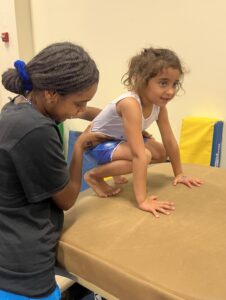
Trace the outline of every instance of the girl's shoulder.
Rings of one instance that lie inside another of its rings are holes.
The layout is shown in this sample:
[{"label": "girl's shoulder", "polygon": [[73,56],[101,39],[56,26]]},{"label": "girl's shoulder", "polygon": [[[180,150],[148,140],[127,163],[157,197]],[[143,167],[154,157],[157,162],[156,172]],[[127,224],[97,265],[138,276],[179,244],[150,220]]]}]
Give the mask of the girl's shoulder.
[{"label": "girl's shoulder", "polygon": [[124,93],[119,96],[112,101],[111,103],[116,103],[126,98],[134,98],[140,103],[141,103],[140,98],[135,92],[131,91],[128,91]]}]

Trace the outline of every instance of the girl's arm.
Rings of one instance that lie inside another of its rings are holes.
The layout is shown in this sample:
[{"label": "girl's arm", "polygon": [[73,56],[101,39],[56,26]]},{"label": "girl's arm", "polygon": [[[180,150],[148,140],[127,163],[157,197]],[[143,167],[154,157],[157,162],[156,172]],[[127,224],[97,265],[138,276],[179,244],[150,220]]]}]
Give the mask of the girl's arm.
[{"label": "girl's arm", "polygon": [[133,181],[133,185],[136,198],[138,205],[144,201],[147,195],[146,193],[147,173],[147,166],[148,162],[147,161],[144,143],[142,133],[142,121],[141,108],[138,102],[133,98],[125,98],[117,104],[117,112],[121,115],[123,122],[125,132],[131,152],[132,156]]},{"label": "girl's arm", "polygon": [[166,107],[162,107],[160,111],[159,117],[157,121],[157,122],[160,132],[162,139],[166,152],[170,159],[172,166],[175,178],[173,184],[175,185],[178,183],[182,183],[188,186],[189,187],[196,186],[200,186],[203,182],[197,178],[188,177],[183,174],[182,166],[181,164],[179,147],[175,137],[171,128]]},{"label": "girl's arm", "polygon": [[119,114],[122,118],[126,136],[129,144],[132,156],[133,183],[134,192],[138,206],[142,210],[150,212],[154,214],[154,216],[159,217],[158,212],[169,214],[174,208],[174,204],[167,201],[157,201],[157,196],[147,196],[147,166],[151,157],[151,153],[148,160],[143,139],[142,132],[142,115],[141,108],[139,104],[135,99],[131,98],[126,98],[117,104],[117,110]]},{"label": "girl's arm", "polygon": [[165,149],[170,159],[175,177],[183,173],[181,164],[180,155],[178,144],[176,140],[170,125],[167,109],[164,107],[160,109],[160,111],[159,116],[157,122]]}]

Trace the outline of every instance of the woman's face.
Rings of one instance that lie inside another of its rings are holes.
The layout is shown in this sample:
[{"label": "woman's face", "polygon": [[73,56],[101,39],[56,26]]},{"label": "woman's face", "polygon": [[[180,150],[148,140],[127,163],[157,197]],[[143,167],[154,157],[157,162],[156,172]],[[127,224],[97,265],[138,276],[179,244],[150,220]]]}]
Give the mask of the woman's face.
[{"label": "woman's face", "polygon": [[65,121],[67,119],[76,118],[78,114],[79,113],[84,112],[87,104],[87,102],[91,100],[95,94],[97,89],[97,84],[95,84],[84,90],[79,92],[75,92],[67,95],[60,95],[57,93],[52,93],[52,95],[48,94],[47,95],[44,107],[45,111],[45,113],[44,114],[48,116],[52,119],[56,121],[61,122]]}]

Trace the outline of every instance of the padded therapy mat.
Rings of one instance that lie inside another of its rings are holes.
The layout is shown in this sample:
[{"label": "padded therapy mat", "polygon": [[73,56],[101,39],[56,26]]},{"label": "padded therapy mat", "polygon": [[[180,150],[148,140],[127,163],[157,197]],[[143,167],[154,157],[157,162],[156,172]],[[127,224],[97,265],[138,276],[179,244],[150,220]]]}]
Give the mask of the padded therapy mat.
[{"label": "padded therapy mat", "polygon": [[150,193],[156,195],[162,200],[169,200],[175,202],[176,210],[171,216],[162,215],[158,220],[150,214],[138,209],[134,199],[131,176],[128,176],[129,182],[118,196],[107,198],[99,198],[89,189],[81,193],[74,207],[65,213],[65,223],[58,249],[58,261],[71,273],[97,287],[120,300],[166,300],[170,299],[203,300],[226,300],[226,294],[226,170],[207,166],[189,165],[184,165],[184,173],[199,177],[206,182],[202,187],[189,189],[183,185],[172,186],[173,177],[170,163],[151,165],[148,169],[148,187]]}]

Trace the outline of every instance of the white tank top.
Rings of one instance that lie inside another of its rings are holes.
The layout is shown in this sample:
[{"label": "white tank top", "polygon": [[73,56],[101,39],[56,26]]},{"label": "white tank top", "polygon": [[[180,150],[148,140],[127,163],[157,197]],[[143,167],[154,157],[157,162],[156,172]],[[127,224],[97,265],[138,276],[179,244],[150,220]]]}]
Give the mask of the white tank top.
[{"label": "white tank top", "polygon": [[[122,140],[126,140],[122,119],[119,115],[116,110],[116,104],[123,99],[129,97],[135,98],[141,106],[141,102],[139,96],[133,92],[129,91],[121,95],[114,100],[105,107],[93,121],[92,124],[92,128],[91,130],[95,132],[100,132],[108,136],[110,136],[116,139]],[[145,119],[142,113],[142,130],[144,130],[148,128],[152,123],[158,119],[159,111],[160,111],[160,107],[154,104],[153,103],[153,108],[151,114]]]}]

